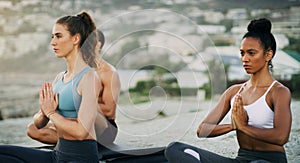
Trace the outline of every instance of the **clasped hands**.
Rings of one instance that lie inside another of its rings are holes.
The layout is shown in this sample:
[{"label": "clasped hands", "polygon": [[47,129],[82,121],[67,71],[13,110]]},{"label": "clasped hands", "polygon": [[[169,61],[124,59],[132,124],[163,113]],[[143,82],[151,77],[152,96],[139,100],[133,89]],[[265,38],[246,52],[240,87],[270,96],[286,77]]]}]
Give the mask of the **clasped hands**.
[{"label": "clasped hands", "polygon": [[57,93],[53,93],[52,88],[52,87],[51,83],[44,83],[40,91],[39,100],[40,108],[43,114],[48,118],[53,114],[55,113],[58,106],[58,95]]},{"label": "clasped hands", "polygon": [[244,126],[247,126],[248,122],[248,116],[246,111],[243,106],[242,98],[240,94],[237,94],[235,97],[234,103],[233,105],[231,119],[232,123],[232,127],[235,131],[235,129],[240,129]]}]

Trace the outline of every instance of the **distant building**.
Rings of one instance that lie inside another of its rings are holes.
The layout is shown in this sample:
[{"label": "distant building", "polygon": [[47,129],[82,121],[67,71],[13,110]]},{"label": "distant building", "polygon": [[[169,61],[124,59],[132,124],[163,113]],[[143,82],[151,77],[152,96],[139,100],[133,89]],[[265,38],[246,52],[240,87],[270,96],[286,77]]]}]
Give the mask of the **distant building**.
[{"label": "distant building", "polygon": [[1,9],[5,9],[5,8],[9,9],[13,7],[12,1],[0,1],[0,7]]},{"label": "distant building", "polygon": [[280,50],[278,50],[275,55],[272,62],[273,62],[274,68],[274,75],[278,76],[281,79],[286,80],[290,80],[293,74],[299,73],[300,71],[300,64],[299,55],[298,58],[292,56],[291,52],[288,53],[284,51]]},{"label": "distant building", "polygon": [[120,79],[121,85],[121,90],[122,92],[126,92],[130,89],[129,88],[135,87],[138,81],[149,80],[151,77],[148,71],[146,70],[134,70],[130,69],[132,70],[118,70],[118,73],[121,80]]},{"label": "distant building", "polygon": [[197,33],[202,34],[222,34],[226,32],[226,27],[222,25],[198,25]]},{"label": "distant building", "polygon": [[[246,79],[250,76],[245,73],[245,72],[242,66],[242,64],[240,60],[239,49],[237,46],[224,46],[220,47],[211,47],[207,48],[206,52],[212,56],[217,58],[221,57],[225,66],[226,64],[230,65],[228,72],[228,76],[229,80],[241,80]],[[274,68],[273,68],[275,76],[280,79],[287,80],[291,79],[292,75],[300,72],[300,59],[298,60],[294,57],[280,49],[278,49],[272,61]]]},{"label": "distant building", "polygon": [[194,57],[194,58],[188,65],[179,71],[175,73],[175,75],[178,81],[180,88],[194,88],[198,89],[200,87],[204,84],[209,82],[208,76],[206,75],[207,69],[207,64],[204,58],[202,56],[206,54],[199,54]]},{"label": "distant building", "polygon": [[234,9],[230,9],[227,14],[226,17],[228,19],[237,20],[241,20],[241,19],[243,20],[248,18],[247,15],[247,9],[245,8],[236,8]]}]

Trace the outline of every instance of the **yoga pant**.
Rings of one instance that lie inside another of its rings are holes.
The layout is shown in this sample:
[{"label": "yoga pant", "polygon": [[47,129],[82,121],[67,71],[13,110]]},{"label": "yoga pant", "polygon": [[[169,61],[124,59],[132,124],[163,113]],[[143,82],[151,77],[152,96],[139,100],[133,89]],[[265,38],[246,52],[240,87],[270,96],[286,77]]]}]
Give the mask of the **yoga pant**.
[{"label": "yoga pant", "polygon": [[104,146],[109,145],[113,143],[117,135],[118,129],[117,125],[114,120],[107,120],[108,127],[106,128],[100,136],[101,137],[97,137],[97,142],[98,140],[99,145]]},{"label": "yoga pant", "polygon": [[8,145],[0,145],[0,162],[3,163],[9,162],[10,163],[42,163],[40,162],[47,163],[52,163],[56,162],[55,159],[55,157],[53,151],[49,151],[41,150],[25,147]]},{"label": "yoga pant", "polygon": [[238,156],[236,158],[232,158],[226,157],[201,149],[197,148],[193,146],[178,142],[173,142],[166,148],[165,152],[165,156],[170,163],[181,163],[185,162],[194,163],[245,163],[286,163],[287,161],[285,153],[281,152],[265,151],[257,151],[244,149],[240,148],[238,152]]},{"label": "yoga pant", "polygon": [[74,163],[79,162],[98,163],[100,158],[102,158],[98,156],[97,142],[94,140],[85,140],[81,141],[77,140],[67,140],[60,138],[54,150],[42,150],[25,147],[8,145],[0,145],[0,162],[23,163],[41,163],[39,162],[47,163],[70,162]]}]

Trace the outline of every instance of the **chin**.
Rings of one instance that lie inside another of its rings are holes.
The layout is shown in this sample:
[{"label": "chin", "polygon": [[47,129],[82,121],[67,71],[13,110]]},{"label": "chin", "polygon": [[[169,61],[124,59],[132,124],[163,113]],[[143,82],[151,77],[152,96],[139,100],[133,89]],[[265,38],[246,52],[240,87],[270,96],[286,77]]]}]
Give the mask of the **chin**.
[{"label": "chin", "polygon": [[62,58],[64,56],[58,55],[60,54],[56,54],[54,55],[58,58]]},{"label": "chin", "polygon": [[249,70],[245,70],[246,73],[248,74],[252,74],[254,73]]}]

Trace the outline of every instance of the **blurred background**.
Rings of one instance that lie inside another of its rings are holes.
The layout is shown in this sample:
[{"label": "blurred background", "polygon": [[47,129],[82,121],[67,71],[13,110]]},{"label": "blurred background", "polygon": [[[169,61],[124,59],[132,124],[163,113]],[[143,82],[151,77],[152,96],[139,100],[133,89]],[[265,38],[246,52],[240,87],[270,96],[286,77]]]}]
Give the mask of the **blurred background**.
[{"label": "blurred background", "polygon": [[[52,27],[57,18],[66,15],[74,15],[83,10],[88,11],[94,18],[98,27],[104,32],[106,40],[101,56],[116,67],[120,74],[122,85],[122,94],[126,95],[129,91],[134,102],[141,102],[149,100],[148,95],[150,89],[154,86],[159,86],[164,89],[165,93],[171,96],[192,96],[199,95],[203,98],[209,98],[224,91],[230,84],[248,79],[243,70],[239,58],[239,46],[242,36],[246,31],[246,27],[250,20],[254,18],[265,17],[270,19],[273,24],[272,31],[276,38],[278,45],[278,51],[274,59],[274,74],[277,79],[282,81],[293,91],[295,96],[299,96],[300,46],[300,0],[277,0],[263,1],[255,0],[247,2],[236,0],[223,1],[211,0],[147,0],[143,1],[135,0],[46,0],[0,0],[0,119],[30,116],[36,111],[37,105],[38,90],[42,82],[52,80],[58,72],[65,70],[64,61],[55,57],[50,45]],[[127,98],[121,98],[119,102],[126,102]]]},{"label": "blurred background", "polygon": [[[77,14],[82,10],[88,11],[94,18],[98,28],[103,31],[106,41],[101,53],[102,57],[116,67],[120,76],[122,88],[119,106],[140,107],[155,99],[180,101],[185,98],[196,102],[194,107],[190,107],[189,112],[197,111],[197,103],[205,101],[215,101],[224,90],[232,84],[242,82],[248,79],[242,67],[239,57],[239,45],[250,19],[264,17],[268,18],[273,22],[272,32],[275,36],[278,46],[278,50],[273,61],[273,76],[291,89],[293,96],[293,100],[298,101],[300,96],[300,0],[253,0],[249,1],[231,0],[224,1],[214,0],[78,0],[0,0],[0,121],[0,143],[20,143],[24,140],[21,135],[26,138],[25,128],[19,129],[18,126],[28,123],[33,115],[38,109],[38,93],[42,83],[46,81],[51,82],[57,73],[65,70],[63,59],[57,59],[54,54],[50,45],[52,27],[58,17]],[[22,138],[13,140],[10,133],[16,133]],[[164,111],[160,109],[156,117],[167,116]]]}]

